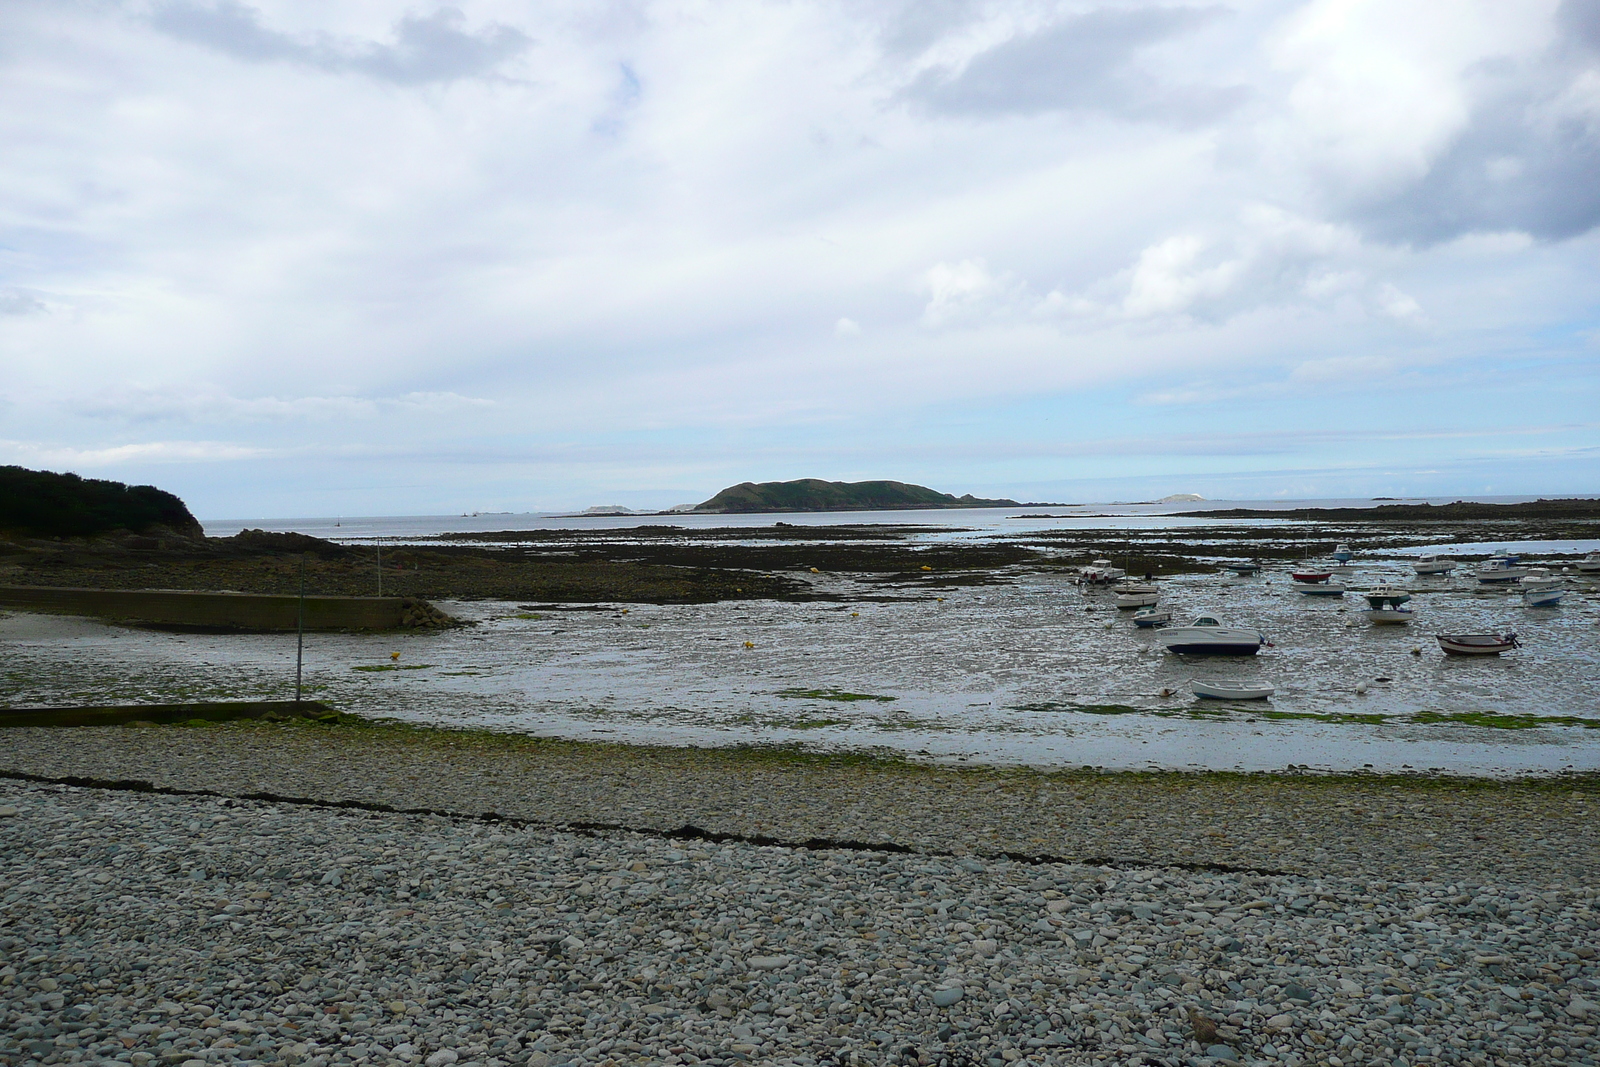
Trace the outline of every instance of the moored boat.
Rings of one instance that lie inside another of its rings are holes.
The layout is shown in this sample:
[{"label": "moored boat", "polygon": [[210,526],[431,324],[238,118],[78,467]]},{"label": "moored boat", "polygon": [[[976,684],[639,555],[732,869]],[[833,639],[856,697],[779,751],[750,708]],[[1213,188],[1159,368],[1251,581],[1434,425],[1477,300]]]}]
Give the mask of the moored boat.
[{"label": "moored boat", "polygon": [[1291,589],[1303,595],[1316,596],[1343,596],[1347,588],[1341,583],[1329,581],[1310,583],[1297,581],[1291,585]]},{"label": "moored boat", "polygon": [[1414,609],[1403,606],[1411,597],[1410,591],[1403,588],[1384,585],[1376,587],[1363,593],[1369,605],[1363,612],[1373,624],[1407,624],[1415,617]]},{"label": "moored boat", "polygon": [[1121,580],[1126,574],[1125,570],[1113,566],[1110,560],[1104,559],[1095,559],[1088,565],[1080,568],[1080,580],[1086,584],[1097,585],[1109,585]]},{"label": "moored boat", "polygon": [[1600,552],[1590,552],[1580,561],[1575,564],[1576,569],[1581,572],[1590,573],[1600,572]]},{"label": "moored boat", "polygon": [[1269,684],[1248,682],[1239,680],[1227,681],[1203,681],[1191,678],[1190,687],[1195,696],[1205,699],[1232,700],[1253,700],[1270,698],[1275,691],[1275,687]]},{"label": "moored boat", "polygon": [[1257,573],[1261,568],[1259,563],[1252,561],[1241,561],[1224,564],[1225,568],[1241,575]]},{"label": "moored boat", "polygon": [[1528,575],[1519,580],[1517,584],[1521,591],[1524,604],[1531,607],[1558,605],[1565,592],[1562,580],[1545,568],[1533,568]]},{"label": "moored boat", "polygon": [[1342,564],[1347,563],[1352,559],[1354,554],[1347,543],[1338,543],[1331,557]]},{"label": "moored boat", "polygon": [[1513,557],[1501,555],[1488,558],[1484,565],[1475,572],[1478,581],[1485,584],[1506,583],[1519,580],[1529,573],[1528,569],[1516,565],[1516,561]]},{"label": "moored boat", "polygon": [[1116,608],[1120,610],[1130,610],[1143,607],[1155,606],[1159,600],[1159,595],[1153,591],[1148,593],[1121,593],[1116,596],[1114,602]]},{"label": "moored boat", "polygon": [[1450,574],[1457,566],[1456,561],[1451,557],[1439,555],[1424,555],[1412,563],[1413,571],[1419,575],[1427,575]]},{"label": "moored boat", "polygon": [[1332,571],[1297,571],[1291,573],[1291,577],[1295,582],[1306,583],[1320,583],[1329,581],[1332,577]]},{"label": "moored boat", "polygon": [[1168,651],[1182,653],[1236,655],[1254,655],[1265,642],[1265,636],[1258,631],[1223,626],[1215,616],[1199,615],[1185,626],[1168,627],[1160,631],[1158,638]]},{"label": "moored boat", "polygon": [[1111,591],[1116,594],[1138,594],[1159,593],[1157,585],[1148,583],[1130,582],[1125,580],[1117,583],[1111,587]]},{"label": "moored boat", "polygon": [[1521,647],[1515,632],[1504,634],[1437,634],[1436,639],[1444,652],[1450,655],[1497,655],[1508,650]]},{"label": "moored boat", "polygon": [[1171,610],[1154,607],[1145,607],[1136,611],[1132,619],[1137,628],[1154,628],[1163,626],[1171,622],[1172,616]]}]

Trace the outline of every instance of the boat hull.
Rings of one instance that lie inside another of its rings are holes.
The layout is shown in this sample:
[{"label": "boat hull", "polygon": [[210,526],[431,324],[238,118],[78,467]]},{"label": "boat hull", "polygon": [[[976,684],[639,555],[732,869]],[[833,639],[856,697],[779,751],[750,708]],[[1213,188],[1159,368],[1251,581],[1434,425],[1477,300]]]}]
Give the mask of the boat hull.
[{"label": "boat hull", "polygon": [[1221,628],[1170,627],[1161,633],[1160,639],[1167,651],[1182,654],[1223,655],[1253,655],[1258,652],[1264,640],[1259,633]]},{"label": "boat hull", "polygon": [[1557,588],[1544,590],[1529,591],[1523,592],[1523,599],[1526,606],[1533,607],[1558,605],[1566,590]]},{"label": "boat hull", "polygon": [[1291,588],[1298,593],[1309,596],[1332,596],[1337,597],[1345,595],[1346,589],[1343,585],[1329,582],[1317,583],[1319,584],[1303,583],[1296,583]]},{"label": "boat hull", "polygon": [[1491,634],[1463,635],[1436,635],[1436,639],[1442,649],[1447,655],[1468,656],[1496,655],[1520,647],[1515,633],[1501,635]]},{"label": "boat hull", "polygon": [[1371,623],[1382,625],[1402,625],[1410,623],[1415,618],[1415,612],[1409,609],[1397,608],[1374,608],[1364,611]]},{"label": "boat hull", "polygon": [[1423,575],[1446,574],[1451,573],[1457,565],[1452,562],[1418,562],[1413,564],[1413,569],[1416,574]]},{"label": "boat hull", "polygon": [[1132,618],[1136,627],[1149,629],[1163,626],[1171,622],[1171,611],[1163,611],[1159,612],[1139,613]]},{"label": "boat hull", "polygon": [[1295,572],[1291,573],[1291,577],[1294,581],[1304,583],[1316,583],[1327,582],[1332,576],[1332,571],[1328,572]]},{"label": "boat hull", "polygon": [[1129,610],[1157,605],[1160,596],[1155,593],[1135,593],[1133,594],[1119,594],[1115,599],[1115,607],[1120,610]]}]

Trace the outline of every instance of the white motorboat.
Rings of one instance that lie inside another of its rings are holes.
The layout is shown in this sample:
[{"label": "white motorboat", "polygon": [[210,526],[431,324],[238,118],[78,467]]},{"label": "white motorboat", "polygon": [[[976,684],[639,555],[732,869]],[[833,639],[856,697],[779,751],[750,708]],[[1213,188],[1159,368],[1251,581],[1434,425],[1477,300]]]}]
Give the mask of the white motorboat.
[{"label": "white motorboat", "polygon": [[1558,605],[1566,590],[1560,577],[1551,574],[1547,568],[1533,568],[1528,575],[1519,580],[1517,584],[1520,588],[1525,606],[1533,607]]},{"label": "white motorboat", "polygon": [[1116,596],[1114,602],[1116,608],[1120,610],[1129,610],[1157,605],[1160,596],[1154,592],[1149,593],[1121,593]]},{"label": "white motorboat", "polygon": [[1163,609],[1155,607],[1145,607],[1136,611],[1132,619],[1137,628],[1157,628],[1170,623],[1172,616],[1170,609]]},{"label": "white motorboat", "polygon": [[1272,696],[1276,688],[1270,684],[1254,683],[1239,680],[1208,682],[1191,679],[1190,686],[1195,696],[1205,699],[1230,700],[1251,700],[1266,699]]},{"label": "white motorboat", "polygon": [[1338,543],[1331,557],[1342,564],[1347,563],[1352,560],[1354,554],[1347,543]]},{"label": "white motorboat", "polygon": [[1600,572],[1600,552],[1590,552],[1580,561],[1575,564],[1575,568],[1580,572],[1589,573],[1593,573]]},{"label": "white motorboat", "polygon": [[1476,572],[1476,579],[1483,584],[1504,583],[1516,581],[1526,576],[1530,570],[1517,566],[1514,557],[1502,556],[1491,557]]},{"label": "white motorboat", "polygon": [[1261,568],[1259,562],[1249,561],[1241,561],[1224,564],[1225,568],[1241,575],[1257,573]]},{"label": "white motorboat", "polygon": [[1449,575],[1458,565],[1452,557],[1438,555],[1425,555],[1413,562],[1413,569],[1417,575]]},{"label": "white motorboat", "polygon": [[1313,582],[1305,582],[1295,581],[1290,588],[1298,593],[1311,596],[1343,596],[1347,588],[1341,583],[1329,581]]},{"label": "white motorboat", "polygon": [[1195,618],[1187,625],[1162,629],[1157,636],[1167,650],[1176,653],[1254,655],[1265,642],[1265,636],[1258,631],[1226,627],[1215,617],[1202,615]]},{"label": "white motorboat", "polygon": [[1411,597],[1410,591],[1402,588],[1389,586],[1379,586],[1362,594],[1370,606],[1363,612],[1373,624],[1408,624],[1415,616],[1414,609],[1403,606]]},{"label": "white motorboat", "polygon": [[1086,584],[1097,585],[1109,585],[1119,581],[1126,576],[1125,570],[1113,566],[1110,560],[1104,559],[1095,559],[1088,565],[1080,568],[1080,580]]},{"label": "white motorboat", "polygon": [[1445,653],[1449,655],[1497,655],[1502,652],[1521,647],[1515,632],[1506,634],[1457,634],[1453,635],[1437,634],[1436,639]]},{"label": "white motorboat", "polygon": [[1142,594],[1159,593],[1158,587],[1153,584],[1121,581],[1111,587],[1111,592],[1118,594]]}]

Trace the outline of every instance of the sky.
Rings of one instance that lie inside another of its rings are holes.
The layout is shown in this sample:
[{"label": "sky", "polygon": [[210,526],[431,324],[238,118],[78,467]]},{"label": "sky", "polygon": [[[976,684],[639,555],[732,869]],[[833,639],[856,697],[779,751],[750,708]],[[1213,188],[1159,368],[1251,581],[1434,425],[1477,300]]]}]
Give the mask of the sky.
[{"label": "sky", "polygon": [[1254,0],[1130,3],[932,0],[463,2],[315,0],[8,0],[0,6],[0,462],[163,486],[204,519],[683,505],[745,480],[886,478],[1027,501],[1133,500],[1192,491],[1213,499],[1600,493],[1600,0]]}]

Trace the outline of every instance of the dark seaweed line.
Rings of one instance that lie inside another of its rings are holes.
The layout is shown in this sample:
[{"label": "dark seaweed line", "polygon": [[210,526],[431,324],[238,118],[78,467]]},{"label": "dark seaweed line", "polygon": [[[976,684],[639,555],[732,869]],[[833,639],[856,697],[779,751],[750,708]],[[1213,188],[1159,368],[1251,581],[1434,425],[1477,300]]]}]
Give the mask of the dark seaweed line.
[{"label": "dark seaweed line", "polygon": [[[596,836],[605,833],[628,833],[665,840],[701,841],[718,844],[730,842],[766,847],[781,847],[817,851],[858,851],[954,858],[957,854],[948,850],[919,849],[893,842],[865,842],[847,839],[811,838],[799,842],[759,834],[748,835],[707,830],[687,823],[677,829],[641,828],[616,823],[580,822],[551,823],[488,812],[476,814],[426,808],[399,808],[379,802],[352,800],[323,800],[261,792],[235,794],[209,790],[158,786],[145,780],[88,778],[80,776],[46,776],[0,768],[0,779],[73,787],[184,797],[189,796],[256,801],[308,807],[436,817]],[[1159,861],[1132,857],[1076,857],[1003,851],[974,854],[985,859],[1003,859],[1031,865],[1061,864],[1122,869],[1162,867],[1199,872],[1230,873],[1276,876],[1296,873],[1278,869],[1208,862]]]}]

